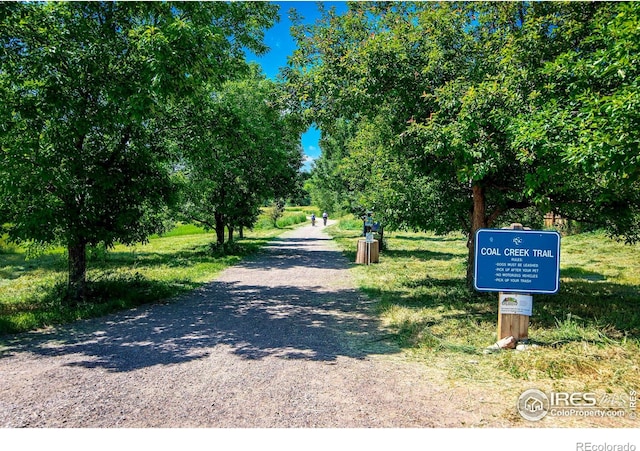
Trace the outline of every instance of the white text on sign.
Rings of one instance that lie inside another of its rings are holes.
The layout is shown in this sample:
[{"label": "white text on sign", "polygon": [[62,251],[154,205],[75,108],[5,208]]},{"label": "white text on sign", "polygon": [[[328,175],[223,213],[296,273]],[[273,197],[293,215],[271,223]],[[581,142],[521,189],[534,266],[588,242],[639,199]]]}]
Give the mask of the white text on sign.
[{"label": "white text on sign", "polygon": [[534,258],[556,258],[553,254],[553,250],[548,249],[544,250],[540,249],[520,249],[506,248],[502,250],[503,254],[499,248],[484,247],[480,249],[480,254],[484,256],[502,256],[502,255],[510,257],[530,257],[530,250]]}]

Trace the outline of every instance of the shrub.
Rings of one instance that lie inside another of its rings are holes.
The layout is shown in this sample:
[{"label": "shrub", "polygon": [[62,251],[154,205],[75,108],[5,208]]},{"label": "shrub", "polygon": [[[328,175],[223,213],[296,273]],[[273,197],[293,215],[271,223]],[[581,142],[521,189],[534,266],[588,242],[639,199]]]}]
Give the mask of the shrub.
[{"label": "shrub", "polygon": [[286,215],[276,221],[276,225],[278,228],[282,228],[306,222],[307,218],[304,213],[298,213],[291,215]]}]

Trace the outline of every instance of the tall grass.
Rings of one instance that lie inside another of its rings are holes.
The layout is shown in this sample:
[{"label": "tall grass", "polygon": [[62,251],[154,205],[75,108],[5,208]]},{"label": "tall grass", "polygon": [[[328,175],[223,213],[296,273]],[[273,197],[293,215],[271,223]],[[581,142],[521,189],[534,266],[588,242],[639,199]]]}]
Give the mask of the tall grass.
[{"label": "tall grass", "polygon": [[290,207],[286,207],[286,213],[294,214],[301,213],[307,216],[310,216],[314,212],[317,216],[319,213],[319,211],[317,207],[313,206],[292,206]]},{"label": "tall grass", "polygon": [[269,206],[268,208],[263,209],[263,214],[258,219],[254,227],[255,230],[266,230],[276,228],[283,229],[301,224],[307,221],[307,216],[311,214],[307,212],[314,207],[286,207],[286,208],[282,216],[276,220],[275,225],[273,220],[269,215]]},{"label": "tall grass", "polygon": [[[497,294],[473,292],[467,289],[465,280],[467,251],[465,237],[456,235],[438,236],[426,233],[386,232],[388,250],[381,253],[379,265],[354,265],[353,272],[362,290],[376,301],[377,311],[383,324],[391,331],[399,345],[414,358],[447,368],[451,377],[459,378],[463,374],[475,381],[490,380],[507,377],[516,380],[544,380],[555,386],[576,384],[608,390],[640,387],[640,271],[633,269],[640,267],[640,245],[630,246],[615,242],[600,233],[589,233],[561,238],[561,291],[555,295],[536,295],[528,334],[535,345],[524,352],[509,351],[486,355],[485,350],[497,340]],[[355,261],[356,242],[360,235],[361,222],[352,218],[328,229],[351,260]],[[475,361],[471,372],[468,362]]]},{"label": "tall grass", "polygon": [[284,228],[295,225],[303,223],[307,221],[307,216],[303,213],[297,213],[293,214],[286,214],[280,218],[276,222],[276,226],[279,228]]}]

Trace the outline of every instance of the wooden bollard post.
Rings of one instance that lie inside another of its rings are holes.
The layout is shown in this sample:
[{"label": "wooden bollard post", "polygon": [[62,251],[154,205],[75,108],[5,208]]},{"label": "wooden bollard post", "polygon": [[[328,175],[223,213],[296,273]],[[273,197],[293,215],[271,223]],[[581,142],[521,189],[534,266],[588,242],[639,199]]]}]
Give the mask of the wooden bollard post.
[{"label": "wooden bollard post", "polygon": [[368,265],[372,263],[379,263],[379,244],[377,240],[373,240],[373,242],[367,242],[363,239],[364,240],[358,240],[357,246],[356,263],[359,264],[364,264]]}]

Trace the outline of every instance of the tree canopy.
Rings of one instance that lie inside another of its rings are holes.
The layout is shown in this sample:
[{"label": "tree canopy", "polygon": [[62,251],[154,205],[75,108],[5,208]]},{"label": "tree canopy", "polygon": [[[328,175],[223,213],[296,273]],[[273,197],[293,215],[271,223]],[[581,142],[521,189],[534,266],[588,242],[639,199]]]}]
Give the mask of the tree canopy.
[{"label": "tree canopy", "polygon": [[218,90],[205,93],[193,107],[197,116],[187,115],[180,128],[180,135],[187,133],[195,137],[186,141],[182,140],[183,166],[178,176],[183,186],[183,196],[177,208],[186,219],[200,223],[207,229],[216,230],[218,244],[224,243],[224,231],[226,226],[232,241],[234,228],[253,225],[259,213],[259,207],[270,199],[286,196],[293,191],[302,160],[302,151],[300,143],[302,124],[298,116],[284,110],[281,104],[281,92],[277,84],[260,74],[258,68],[254,67],[250,75],[242,79],[227,82]]},{"label": "tree canopy", "polygon": [[116,242],[128,243],[143,240],[151,233],[160,229],[162,208],[170,203],[173,191],[170,175],[176,159],[165,144],[166,121],[162,120],[172,99],[197,95],[204,87],[215,87],[248,71],[244,58],[245,48],[259,54],[267,50],[262,41],[265,28],[271,26],[276,18],[277,7],[268,3],[222,2],[5,2],[0,4],[0,208],[12,240],[65,244],[69,257],[69,284],[73,298],[81,298],[85,283],[87,246],[102,243],[109,247]]},{"label": "tree canopy", "polygon": [[295,34],[299,47],[285,72],[291,96],[298,100],[301,110],[323,130],[323,153],[310,184],[317,196],[339,188],[343,205],[354,211],[375,207],[377,217],[393,228],[408,228],[446,232],[461,230],[468,234],[469,261],[473,262],[473,239],[476,229],[493,226],[509,211],[535,207],[541,214],[552,209],[569,218],[589,221],[631,241],[639,238],[638,137],[634,110],[637,81],[636,36],[639,17],[637,5],[626,3],[486,2],[379,2],[369,3],[353,2],[342,16],[328,9],[314,26],[298,25]]},{"label": "tree canopy", "polygon": [[301,159],[299,140],[303,123],[315,122],[322,131],[322,154],[307,185],[319,206],[330,211],[347,210],[357,213],[372,209],[388,228],[467,232],[471,263],[475,230],[496,225],[510,212],[526,209],[555,212],[605,228],[612,235],[633,242],[640,238],[639,68],[640,6],[634,2],[351,2],[345,15],[328,8],[314,25],[303,25],[298,16],[292,33],[299,45],[282,74],[285,85],[267,80],[245,61],[244,52],[265,53],[264,30],[277,21],[277,6],[264,2],[0,2],[0,216],[12,240],[66,245],[69,258],[69,287],[74,298],[81,298],[85,281],[87,245],[139,242],[162,228],[166,211],[180,201],[181,214],[216,230],[221,243],[225,229],[251,224],[261,202],[292,190]]}]

